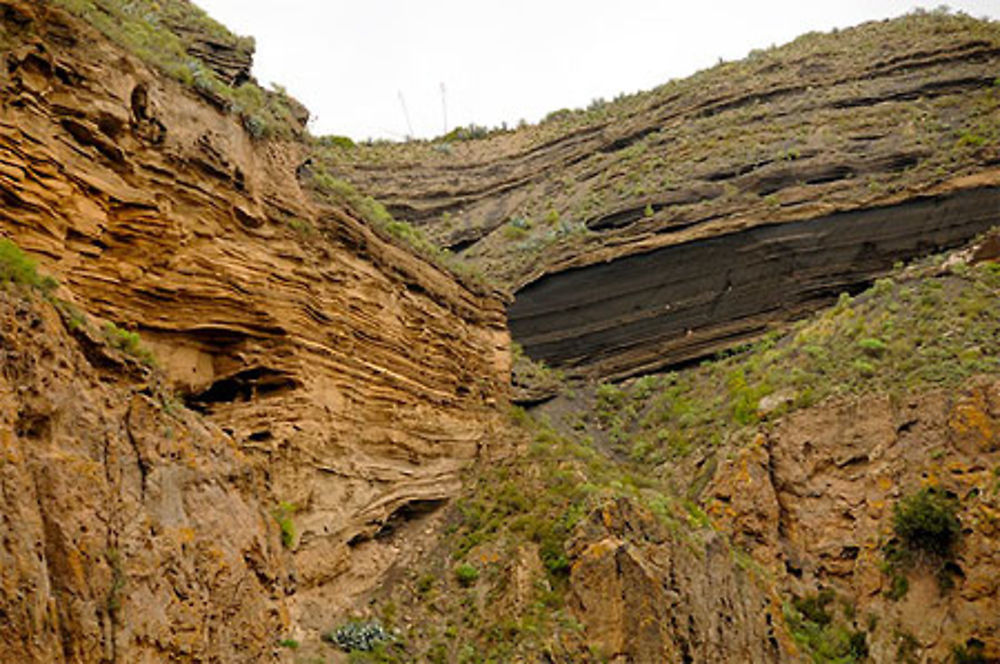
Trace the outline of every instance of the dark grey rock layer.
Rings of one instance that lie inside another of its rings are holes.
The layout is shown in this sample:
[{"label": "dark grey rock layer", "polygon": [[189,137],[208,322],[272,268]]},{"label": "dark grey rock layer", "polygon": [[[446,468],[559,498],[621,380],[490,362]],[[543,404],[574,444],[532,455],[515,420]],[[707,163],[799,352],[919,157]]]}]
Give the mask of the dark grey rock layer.
[{"label": "dark grey rock layer", "polygon": [[959,245],[1000,222],[1000,187],[981,187],[940,196],[916,198],[896,205],[838,213],[808,220],[759,226],[738,232],[670,246],[647,253],[547,275],[519,290],[508,314],[511,333],[530,357],[577,374],[620,377],[700,358],[757,335],[775,323],[788,320],[832,301],[841,292],[858,290],[885,273],[896,263]]}]

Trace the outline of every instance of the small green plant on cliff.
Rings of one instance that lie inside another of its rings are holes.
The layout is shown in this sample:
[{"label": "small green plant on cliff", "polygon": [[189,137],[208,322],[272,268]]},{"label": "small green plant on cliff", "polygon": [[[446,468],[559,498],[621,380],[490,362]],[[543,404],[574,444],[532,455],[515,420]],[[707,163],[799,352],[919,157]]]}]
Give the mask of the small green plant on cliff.
[{"label": "small green plant on cliff", "polygon": [[150,350],[144,346],[138,333],[121,328],[109,321],[105,325],[102,331],[106,341],[111,347],[124,352],[136,358],[144,364],[151,367],[156,365],[155,358]]},{"label": "small green plant on cliff", "polygon": [[393,640],[392,634],[382,626],[378,620],[352,620],[340,626],[332,632],[327,633],[322,636],[323,640],[336,645],[347,653],[360,652],[370,652]]},{"label": "small green plant on cliff", "polygon": [[51,294],[58,286],[58,282],[52,277],[39,275],[36,262],[30,258],[14,243],[7,239],[0,239],[0,284],[6,284],[11,283],[35,289],[45,295]]},{"label": "small green plant on cliff", "polygon": [[503,228],[503,234],[506,239],[511,240],[517,240],[525,238],[533,226],[532,220],[522,217],[515,217],[508,221]]},{"label": "small green plant on cliff", "polygon": [[325,135],[315,139],[316,143],[322,147],[337,148],[344,150],[352,150],[357,147],[356,143],[349,137],[337,135]]},{"label": "small green plant on cliff", "polygon": [[989,664],[992,660],[987,658],[985,652],[985,644],[981,641],[974,638],[969,638],[965,644],[956,645],[953,649],[953,655],[955,664]]},{"label": "small green plant on cliff", "polygon": [[122,596],[124,591],[126,580],[121,552],[116,548],[109,548],[105,553],[105,558],[111,570],[111,582],[106,599],[106,608],[111,619],[114,624],[119,624],[122,605]]},{"label": "small green plant on cliff", "polygon": [[905,548],[911,553],[939,558],[950,558],[961,533],[961,524],[957,516],[958,500],[938,488],[928,487],[902,499],[894,508],[893,527],[895,533]]},{"label": "small green plant on cliff", "polygon": [[478,569],[472,565],[467,563],[463,563],[456,566],[454,571],[455,577],[459,584],[463,587],[471,587],[479,578],[480,574]]},{"label": "small green plant on cliff", "polygon": [[445,134],[438,139],[441,141],[447,142],[476,140],[485,138],[490,135],[491,131],[488,127],[471,123],[465,127],[458,127]]},{"label": "small green plant on cliff", "polygon": [[516,387],[522,387],[529,390],[534,389],[554,392],[558,390],[562,384],[565,377],[562,371],[556,370],[547,366],[544,361],[535,361],[525,354],[523,347],[516,342],[511,342],[511,382]]},{"label": "small green plant on cliff", "polygon": [[279,526],[281,534],[281,540],[284,547],[290,549],[294,548],[296,537],[296,532],[293,520],[292,518],[298,509],[294,503],[282,501],[274,511],[273,515]]},{"label": "small green plant on cliff", "polygon": [[796,642],[805,648],[816,664],[848,664],[865,661],[869,653],[866,634],[862,631],[852,629],[835,617],[830,606],[834,599],[832,590],[827,589],[815,594],[794,598],[791,604],[784,607],[784,617]]},{"label": "small green plant on cliff", "polygon": [[893,519],[893,530],[895,537],[884,546],[885,570],[890,575],[891,589],[887,594],[892,599],[898,599],[904,595],[908,586],[905,576],[906,571],[918,565],[925,565],[934,570],[942,590],[950,588],[952,583],[950,563],[961,533],[961,523],[957,515],[959,504],[956,498],[941,490],[933,487],[926,487],[915,493],[905,497],[894,506]]}]

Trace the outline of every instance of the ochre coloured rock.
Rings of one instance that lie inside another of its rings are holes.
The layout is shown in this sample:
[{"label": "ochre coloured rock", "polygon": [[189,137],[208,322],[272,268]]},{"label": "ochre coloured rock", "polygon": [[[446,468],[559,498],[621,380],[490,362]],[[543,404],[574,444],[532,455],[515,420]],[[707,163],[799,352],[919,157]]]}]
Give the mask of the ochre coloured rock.
[{"label": "ochre coloured rock", "polygon": [[[712,522],[774,575],[780,594],[803,596],[830,587],[853,607],[856,616],[875,615],[893,627],[873,630],[867,636],[874,661],[894,661],[899,633],[912,634],[928,661],[947,661],[953,647],[971,638],[985,643],[987,653],[1000,651],[1000,598],[996,573],[1000,562],[996,468],[1000,468],[1000,448],[995,444],[1000,412],[997,407],[1000,384],[993,378],[978,378],[956,391],[936,391],[901,399],[871,395],[828,401],[788,415],[721,466],[705,493]],[[907,571],[909,590],[898,602],[886,597],[891,579],[883,570],[885,558],[883,547],[893,533],[893,505],[924,486],[934,486],[960,497],[962,534],[954,560],[953,588],[942,593],[932,565],[918,565]]]},{"label": "ochre coloured rock", "polygon": [[[198,457],[187,437],[132,436],[130,453],[169,457],[173,466],[147,469],[143,508],[122,507],[123,527],[156,533],[175,548],[145,549],[141,538],[112,547],[95,521],[84,538],[70,519],[51,532],[52,556],[22,558],[31,569],[8,568],[44,584],[30,602],[4,592],[25,634],[38,624],[79,644],[67,659],[98,662],[114,638],[157,648],[154,632],[171,631],[169,648],[193,658],[245,643],[247,662],[280,637],[278,615],[295,618],[303,630],[329,630],[328,620],[374,584],[393,558],[381,538],[360,556],[356,550],[412,505],[436,505],[456,492],[463,467],[500,450],[509,379],[509,342],[501,300],[472,293],[440,269],[381,238],[345,208],[321,207],[299,187],[295,171],[304,159],[299,142],[254,142],[236,117],[207,105],[194,93],[113,46],[90,27],[45,4],[4,0],[0,17],[11,32],[29,23],[32,40],[3,54],[5,75],[0,82],[0,229],[62,283],[57,294],[88,314],[136,331],[154,352],[176,397],[203,415],[220,453],[235,455],[220,480],[257,486],[247,505],[230,504],[223,490],[198,481]],[[115,547],[127,570],[140,569],[158,581],[122,599],[132,636],[97,623],[90,602],[110,584],[105,551]],[[65,505],[81,512],[97,510],[105,495],[56,464],[41,488],[48,492],[34,520],[55,519]],[[81,456],[78,471],[101,482],[117,468],[70,437],[53,442],[52,455]],[[281,502],[294,506],[292,551],[274,551],[278,531],[268,521]],[[266,591],[228,577],[248,561],[263,561]],[[213,548],[209,530],[223,543],[230,532],[240,543],[236,558]],[[114,404],[104,428],[121,428],[124,405]],[[132,422],[154,418],[140,401],[128,409]],[[225,618],[240,592],[239,610],[255,611],[253,619]],[[292,586],[278,589],[276,555]],[[35,661],[53,661],[56,650],[39,650]],[[10,439],[11,454],[24,456],[23,443]],[[102,542],[81,548],[74,542],[96,537]],[[279,599],[295,588],[294,602]],[[197,627],[177,629],[182,618]],[[171,586],[176,599],[160,597]],[[362,564],[366,575],[348,574]]]}]

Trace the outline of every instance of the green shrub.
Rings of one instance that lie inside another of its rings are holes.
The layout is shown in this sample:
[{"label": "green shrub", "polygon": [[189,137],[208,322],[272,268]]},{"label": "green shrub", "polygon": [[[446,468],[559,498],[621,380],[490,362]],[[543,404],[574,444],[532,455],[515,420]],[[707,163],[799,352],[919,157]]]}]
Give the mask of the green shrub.
[{"label": "green shrub", "polygon": [[869,361],[858,359],[852,362],[852,368],[859,374],[864,377],[873,377],[876,373],[876,369]]},{"label": "green shrub", "polygon": [[273,514],[280,528],[282,544],[285,548],[292,549],[295,543],[296,537],[295,527],[292,518],[298,508],[295,504],[283,501],[278,505]]},{"label": "green shrub", "polygon": [[825,626],[831,622],[832,617],[827,610],[827,606],[831,603],[834,598],[834,592],[830,589],[826,589],[816,594],[793,598],[793,605],[798,612],[806,619],[820,626]]},{"label": "green shrub", "polygon": [[889,589],[885,592],[885,596],[892,601],[898,601],[908,594],[909,587],[908,578],[895,570],[891,570],[890,585]]},{"label": "green shrub", "polygon": [[292,650],[296,650],[300,647],[300,643],[294,639],[282,639],[278,641],[279,647],[287,648]]},{"label": "green shrub", "polygon": [[942,559],[950,558],[961,533],[961,524],[957,516],[958,501],[940,490],[933,488],[925,488],[914,494],[904,498],[894,507],[893,528],[903,547],[911,553],[928,555]]},{"label": "green shrub", "polygon": [[961,523],[957,515],[959,505],[957,499],[938,489],[925,488],[902,499],[894,507],[893,522],[894,538],[884,546],[885,563],[882,570],[890,575],[890,588],[884,593],[889,599],[897,600],[906,595],[909,583],[903,572],[917,562],[932,565],[942,593],[953,587],[954,565],[951,560],[961,532]]},{"label": "green shrub", "polygon": [[794,599],[791,606],[785,605],[784,616],[794,639],[807,650],[813,661],[819,664],[846,664],[865,661],[869,653],[866,634],[849,628],[842,624],[835,624],[833,617],[827,610],[827,606],[833,599],[833,592],[825,589],[818,594]]},{"label": "green shrub", "polygon": [[433,588],[436,578],[431,574],[424,574],[417,580],[415,588],[418,594],[423,595],[427,595]]},{"label": "green shrub", "polygon": [[896,630],[893,636],[897,643],[896,654],[896,662],[914,663],[918,661],[917,654],[920,649],[920,642],[910,633]]},{"label": "green shrub", "polygon": [[346,136],[334,135],[327,135],[318,138],[317,140],[319,144],[325,147],[333,147],[347,150],[357,148],[356,143],[350,138]]},{"label": "green shrub", "polygon": [[471,123],[466,127],[458,127],[440,137],[440,140],[445,142],[462,141],[466,141],[486,138],[491,133],[489,128]]},{"label": "green shrub", "polygon": [[881,356],[886,350],[887,346],[885,342],[877,338],[866,338],[858,341],[858,346],[867,354],[876,357]]},{"label": "green shrub", "polygon": [[58,287],[58,282],[50,276],[42,276],[38,274],[36,262],[30,258],[14,243],[7,239],[0,239],[0,284],[12,283],[36,289],[45,294],[49,294]]},{"label": "green shrub", "polygon": [[149,367],[156,366],[155,358],[150,350],[143,346],[140,336],[136,333],[119,327],[112,322],[107,322],[102,330],[105,340],[111,347],[126,353],[136,358]]},{"label": "green shrub", "polygon": [[377,621],[355,621],[347,622],[331,632],[321,635],[323,640],[336,645],[346,652],[371,652],[393,639],[392,635]]},{"label": "green shrub", "polygon": [[459,584],[464,587],[471,587],[478,579],[480,574],[477,568],[467,563],[463,563],[456,566],[454,570],[455,577]]},{"label": "green shrub", "polygon": [[987,659],[984,652],[985,644],[977,639],[973,638],[967,641],[965,645],[958,645],[953,648],[953,652],[955,664],[988,664],[991,660]]},{"label": "green shrub", "polygon": [[504,225],[503,230],[504,237],[510,240],[517,240],[527,236],[530,230],[533,226],[531,220],[521,217],[516,217],[511,219]]}]

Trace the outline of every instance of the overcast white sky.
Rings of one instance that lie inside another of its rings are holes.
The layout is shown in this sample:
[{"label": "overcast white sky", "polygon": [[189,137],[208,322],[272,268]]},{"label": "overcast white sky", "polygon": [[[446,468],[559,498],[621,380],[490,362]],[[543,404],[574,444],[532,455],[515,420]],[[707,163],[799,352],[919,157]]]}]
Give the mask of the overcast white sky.
[{"label": "overcast white sky", "polygon": [[[314,113],[313,134],[343,134],[356,138],[402,138],[410,132],[398,97],[404,97],[415,137],[432,137],[444,130],[441,83],[446,89],[448,129],[473,122],[482,125],[516,124],[521,118],[534,122],[557,108],[586,106],[592,99],[650,88],[714,64],[720,59],[739,59],[753,49],[784,43],[805,32],[850,26],[864,21],[897,16],[918,6],[932,9],[941,3],[912,0],[835,0],[827,3],[808,0],[684,0],[520,0],[488,1],[462,0],[195,0],[197,4],[236,32],[257,37],[256,75],[262,84],[281,83]],[[949,6],[977,17],[1000,19],[1000,0],[953,0]]]}]

